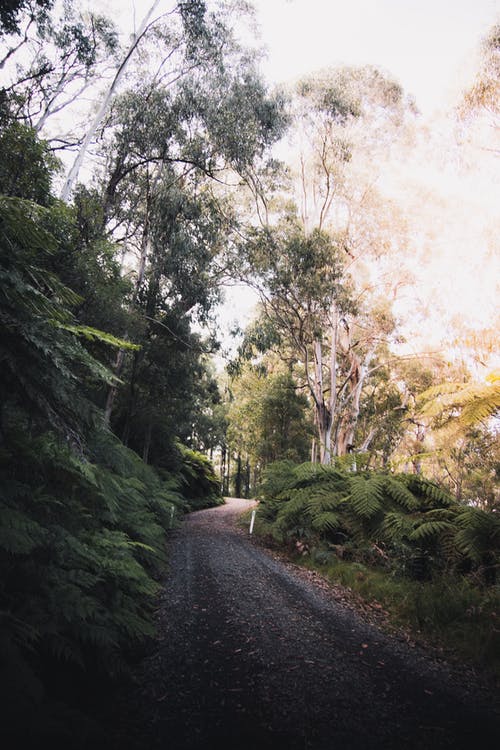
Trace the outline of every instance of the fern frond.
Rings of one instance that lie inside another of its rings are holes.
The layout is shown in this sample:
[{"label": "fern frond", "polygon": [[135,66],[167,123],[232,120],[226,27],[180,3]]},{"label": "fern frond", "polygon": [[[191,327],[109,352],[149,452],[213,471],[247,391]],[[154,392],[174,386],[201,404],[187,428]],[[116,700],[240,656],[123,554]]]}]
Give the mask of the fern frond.
[{"label": "fern frond", "polygon": [[400,475],[400,480],[404,482],[417,499],[421,501],[421,507],[425,509],[430,506],[445,507],[449,507],[457,503],[454,499],[448,492],[432,482],[419,475]]},{"label": "fern frond", "polygon": [[500,380],[498,376],[498,371],[493,371],[486,379],[486,383],[447,383],[432,387],[419,396],[419,400],[422,405],[420,411],[421,415],[433,418],[439,416],[449,419],[455,419],[464,426],[471,426],[496,414],[500,411]]},{"label": "fern frond", "polygon": [[444,532],[448,532],[454,529],[454,525],[450,521],[427,519],[424,518],[409,535],[409,539],[412,541],[421,542],[420,541],[438,537]]},{"label": "fern frond", "polygon": [[315,515],[312,521],[312,527],[315,531],[322,532],[334,531],[342,527],[341,516],[330,511],[326,511]]},{"label": "fern frond", "polygon": [[376,476],[366,478],[362,476],[353,476],[350,483],[350,493],[346,499],[350,504],[355,514],[361,518],[369,519],[382,510],[384,482],[384,478]]},{"label": "fern frond", "polygon": [[28,554],[38,547],[42,545],[45,539],[46,533],[43,527],[27,514],[14,508],[4,507],[0,507],[0,548],[12,554]]},{"label": "fern frond", "polygon": [[400,541],[408,537],[412,530],[413,524],[410,517],[400,512],[392,511],[388,511],[385,515],[378,529],[379,536],[389,542]]},{"label": "fern frond", "polygon": [[494,554],[497,559],[500,555],[500,517],[494,513],[475,508],[465,508],[457,514],[458,531],[456,535],[456,543],[459,550],[474,560],[479,561],[485,553]]},{"label": "fern frond", "polygon": [[63,661],[69,663],[75,663],[84,669],[84,660],[81,650],[74,642],[63,636],[60,633],[56,636],[50,637],[46,639],[48,644],[49,651],[53,654],[58,661]]},{"label": "fern frond", "polygon": [[14,253],[20,246],[34,258],[39,253],[53,254],[57,248],[56,241],[52,234],[42,227],[42,221],[48,213],[48,209],[39,205],[33,201],[4,195],[0,195],[0,236]]},{"label": "fern frond", "polygon": [[414,496],[403,482],[397,479],[399,477],[386,476],[384,480],[384,489],[388,496],[403,508],[409,511],[417,510],[418,503]]},{"label": "fern frond", "polygon": [[65,324],[57,321],[53,321],[54,325],[71,333],[84,338],[90,341],[98,341],[113,347],[130,351],[137,351],[141,349],[141,345],[135,344],[127,340],[116,337],[111,334],[89,326],[72,324]]}]

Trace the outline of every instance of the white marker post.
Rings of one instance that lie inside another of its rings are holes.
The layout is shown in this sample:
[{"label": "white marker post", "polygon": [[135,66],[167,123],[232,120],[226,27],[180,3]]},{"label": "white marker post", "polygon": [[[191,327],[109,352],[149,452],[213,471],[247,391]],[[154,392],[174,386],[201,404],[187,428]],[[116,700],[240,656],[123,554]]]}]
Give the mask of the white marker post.
[{"label": "white marker post", "polygon": [[251,516],[250,527],[249,531],[250,535],[253,533],[254,524],[256,515],[256,510],[255,508],[252,512]]},{"label": "white marker post", "polygon": [[172,529],[173,525],[175,510],[175,506],[172,505],[171,507],[170,520],[170,526]]}]

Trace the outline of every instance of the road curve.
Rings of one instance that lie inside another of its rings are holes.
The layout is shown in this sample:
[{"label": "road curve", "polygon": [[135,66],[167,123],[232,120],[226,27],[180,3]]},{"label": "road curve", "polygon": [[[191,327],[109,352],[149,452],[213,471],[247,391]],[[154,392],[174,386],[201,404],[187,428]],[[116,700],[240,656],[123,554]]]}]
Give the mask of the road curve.
[{"label": "road curve", "polygon": [[250,505],[249,501],[232,499],[221,507],[191,514],[171,539],[170,570],[159,612],[160,637],[157,651],[146,660],[141,672],[143,716],[148,738],[143,747],[176,750],[245,749],[299,750],[392,750],[491,747],[499,746],[500,722],[492,707],[493,696],[456,681],[449,669],[400,639],[394,638],[367,624],[325,592],[261,549],[234,524],[235,517]]}]

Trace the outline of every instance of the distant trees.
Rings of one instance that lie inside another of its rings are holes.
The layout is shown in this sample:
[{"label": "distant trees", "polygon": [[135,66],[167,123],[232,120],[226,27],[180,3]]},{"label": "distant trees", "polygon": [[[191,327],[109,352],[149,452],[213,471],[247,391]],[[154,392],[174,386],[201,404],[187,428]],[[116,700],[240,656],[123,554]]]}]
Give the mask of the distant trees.
[{"label": "distant trees", "polygon": [[290,372],[285,371],[280,364],[268,359],[267,363],[254,368],[249,362],[242,366],[240,372],[231,379],[228,389],[228,400],[226,404],[226,418],[228,422],[226,437],[227,449],[233,457],[232,477],[235,484],[239,484],[240,495],[254,492],[265,466],[274,461],[283,460],[302,461],[308,458],[310,451],[310,443],[313,432],[309,417],[309,407],[306,396],[300,392]]},{"label": "distant trees", "polygon": [[[393,144],[415,140],[414,106],[406,100],[398,84],[372,67],[323,71],[300,82],[291,94],[290,174],[276,184],[260,227],[248,230],[239,242],[238,268],[242,277],[259,292],[260,304],[257,321],[247,333],[239,354],[258,367],[265,362],[264,352],[270,351],[287,365],[297,387],[307,396],[317,435],[312,455],[326,465],[349,453],[369,455],[369,466],[427,472],[450,488],[456,498],[477,498],[472,479],[469,485],[466,466],[474,473],[478,487],[477,447],[491,435],[491,428],[473,429],[455,456],[450,441],[440,442],[434,424],[419,408],[417,396],[431,386],[444,395],[450,387],[449,408],[458,408],[448,381],[464,379],[456,396],[477,393],[465,364],[472,361],[474,347],[483,353],[474,359],[488,362],[494,347],[494,334],[485,330],[471,349],[464,344],[464,363],[451,363],[439,352],[418,355],[401,355],[402,333],[400,294],[412,294],[412,270],[406,256],[419,237],[411,216],[377,187],[381,167]],[[484,502],[491,503],[494,470],[483,457]],[[415,324],[425,313],[416,301]],[[463,330],[463,341],[474,338],[473,332]],[[481,403],[474,398],[469,407],[479,409]],[[454,346],[461,346],[458,328]],[[419,341],[426,340],[422,329]]]},{"label": "distant trees", "polygon": [[478,111],[486,113],[493,118],[493,124],[498,130],[498,122],[500,95],[500,23],[496,23],[489,31],[482,42],[480,68],[472,85],[465,93],[461,110],[464,115]]}]

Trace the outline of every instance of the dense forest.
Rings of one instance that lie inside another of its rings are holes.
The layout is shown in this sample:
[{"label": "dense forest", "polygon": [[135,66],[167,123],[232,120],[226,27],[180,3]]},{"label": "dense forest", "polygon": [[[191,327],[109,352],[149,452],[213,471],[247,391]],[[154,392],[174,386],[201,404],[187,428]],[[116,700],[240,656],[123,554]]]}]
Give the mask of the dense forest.
[{"label": "dense forest", "polygon": [[[422,131],[417,106],[390,75],[373,66],[326,69],[279,90],[270,89],[259,71],[259,54],[239,41],[249,10],[246,3],[178,2],[160,15],[153,4],[126,46],[110,17],[80,10],[77,2],[13,0],[0,7],[0,393],[0,652],[6,736],[24,726],[28,738],[44,736],[63,742],[78,721],[84,747],[98,700],[140,657],[154,633],[154,608],[166,564],[165,539],[184,513],[224,502],[223,495],[261,498],[258,530],[283,546],[313,554],[319,563],[346,561],[418,582],[448,575],[480,614],[482,633],[493,651],[496,642],[500,552],[498,411],[500,407],[500,378],[495,368],[496,318],[481,326],[454,320],[443,328],[441,344],[426,334],[425,310],[407,302],[429,251],[419,207],[425,198],[416,191],[404,202],[381,177],[392,159],[403,161],[412,149],[439,149],[456,179],[475,170],[490,179],[499,153],[500,26],[484,39],[476,80],[449,114],[454,126],[439,144]],[[217,317],[226,288],[251,288],[257,311],[251,325],[235,334],[229,355]],[[483,227],[484,261],[492,264],[498,240],[492,224]],[[437,242],[441,225],[432,213],[428,242]],[[437,215],[440,203],[425,195]]]}]

